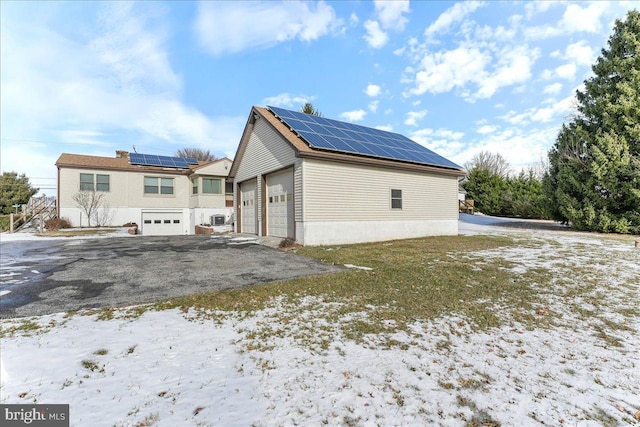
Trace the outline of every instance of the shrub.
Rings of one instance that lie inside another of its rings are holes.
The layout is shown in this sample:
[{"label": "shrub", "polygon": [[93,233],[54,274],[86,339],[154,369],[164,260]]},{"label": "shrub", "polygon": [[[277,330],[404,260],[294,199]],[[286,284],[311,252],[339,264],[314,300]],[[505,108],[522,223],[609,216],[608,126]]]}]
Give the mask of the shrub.
[{"label": "shrub", "polygon": [[71,228],[71,225],[68,219],[64,218],[52,218],[54,219],[50,219],[45,222],[45,228],[49,231],[56,231],[60,229],[69,228]]},{"label": "shrub", "polygon": [[10,216],[8,215],[0,215],[0,232],[3,232],[9,230],[10,224]]},{"label": "shrub", "polygon": [[296,245],[295,240],[291,238],[284,238],[279,244],[279,248],[283,249],[295,247]]}]

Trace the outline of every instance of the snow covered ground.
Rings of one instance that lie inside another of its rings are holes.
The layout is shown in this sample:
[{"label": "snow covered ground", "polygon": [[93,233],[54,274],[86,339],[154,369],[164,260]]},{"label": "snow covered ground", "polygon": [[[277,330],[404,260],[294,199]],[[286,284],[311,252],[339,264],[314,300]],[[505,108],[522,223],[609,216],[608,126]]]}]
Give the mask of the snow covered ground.
[{"label": "snow covered ground", "polygon": [[[559,313],[560,321],[535,330],[508,320],[502,327],[482,332],[471,329],[465,319],[454,314],[431,321],[416,321],[408,331],[369,336],[360,344],[342,337],[339,325],[326,325],[326,312],[340,309],[339,303],[323,304],[319,298],[307,297],[294,303],[275,298],[266,309],[252,314],[212,312],[203,317],[193,310],[186,313],[176,310],[149,312],[132,319],[122,309],[113,319],[101,320],[96,315],[67,317],[63,314],[0,322],[3,331],[21,324],[23,329],[2,338],[0,403],[70,403],[71,426],[124,426],[377,425],[512,426],[545,425],[595,426],[606,425],[640,425],[640,322],[637,316],[624,315],[640,307],[640,251],[627,239],[612,239],[578,233],[522,230],[467,223],[460,225],[463,234],[492,233],[522,239],[522,245],[474,253],[473,258],[509,260],[517,271],[544,268],[554,272],[553,286],[568,292],[578,284],[571,282],[571,269],[592,265],[600,282],[587,297],[572,300],[556,297],[564,292],[550,292],[539,314]],[[313,338],[328,329],[332,329],[328,345],[316,346]],[[265,341],[258,332],[267,324],[280,332]],[[312,344],[301,342],[300,337],[309,336]],[[390,338],[398,344],[389,348]]]}]

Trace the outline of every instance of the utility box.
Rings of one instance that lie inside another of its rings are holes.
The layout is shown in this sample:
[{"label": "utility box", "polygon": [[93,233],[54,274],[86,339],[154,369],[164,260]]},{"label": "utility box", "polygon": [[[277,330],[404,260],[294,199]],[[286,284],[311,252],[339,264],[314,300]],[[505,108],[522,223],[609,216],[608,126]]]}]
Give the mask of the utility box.
[{"label": "utility box", "polygon": [[225,223],[225,215],[212,215],[211,218],[211,224],[217,226],[226,224]]}]

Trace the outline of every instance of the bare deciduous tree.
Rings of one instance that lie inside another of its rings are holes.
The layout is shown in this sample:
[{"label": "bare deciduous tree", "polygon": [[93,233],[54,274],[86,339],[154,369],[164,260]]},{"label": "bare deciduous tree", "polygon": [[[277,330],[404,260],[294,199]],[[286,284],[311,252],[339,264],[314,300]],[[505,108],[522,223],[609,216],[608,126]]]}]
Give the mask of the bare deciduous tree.
[{"label": "bare deciduous tree", "polygon": [[493,153],[486,151],[482,151],[473,156],[470,162],[465,163],[465,168],[469,173],[474,169],[481,170],[485,170],[502,178],[506,178],[511,172],[511,168],[507,160],[498,153]]},{"label": "bare deciduous tree", "polygon": [[91,220],[95,215],[97,211],[103,204],[105,193],[93,190],[82,190],[72,196],[73,199],[78,205],[86,215],[88,220],[88,226],[91,227]]},{"label": "bare deciduous tree", "polygon": [[205,150],[201,148],[188,147],[186,148],[178,149],[175,154],[177,157],[188,158],[195,158],[196,160],[212,162],[216,160],[217,156],[211,153],[209,149]]}]

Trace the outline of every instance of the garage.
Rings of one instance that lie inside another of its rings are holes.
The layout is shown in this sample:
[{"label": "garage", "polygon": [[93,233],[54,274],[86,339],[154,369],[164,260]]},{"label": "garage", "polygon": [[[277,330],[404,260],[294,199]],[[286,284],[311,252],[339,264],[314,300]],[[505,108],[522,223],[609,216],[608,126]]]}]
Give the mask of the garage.
[{"label": "garage", "polygon": [[142,212],[142,234],[146,236],[183,235],[183,215],[181,211],[165,211],[163,212],[156,211],[152,212]]},{"label": "garage", "polygon": [[267,216],[268,226],[267,233],[269,236],[282,237],[294,237],[294,216],[293,193],[293,169],[290,168],[284,171],[269,175],[267,178]]},{"label": "garage", "polygon": [[256,218],[257,202],[256,197],[257,191],[256,180],[251,180],[241,184],[240,188],[241,198],[241,233],[257,234]]}]

